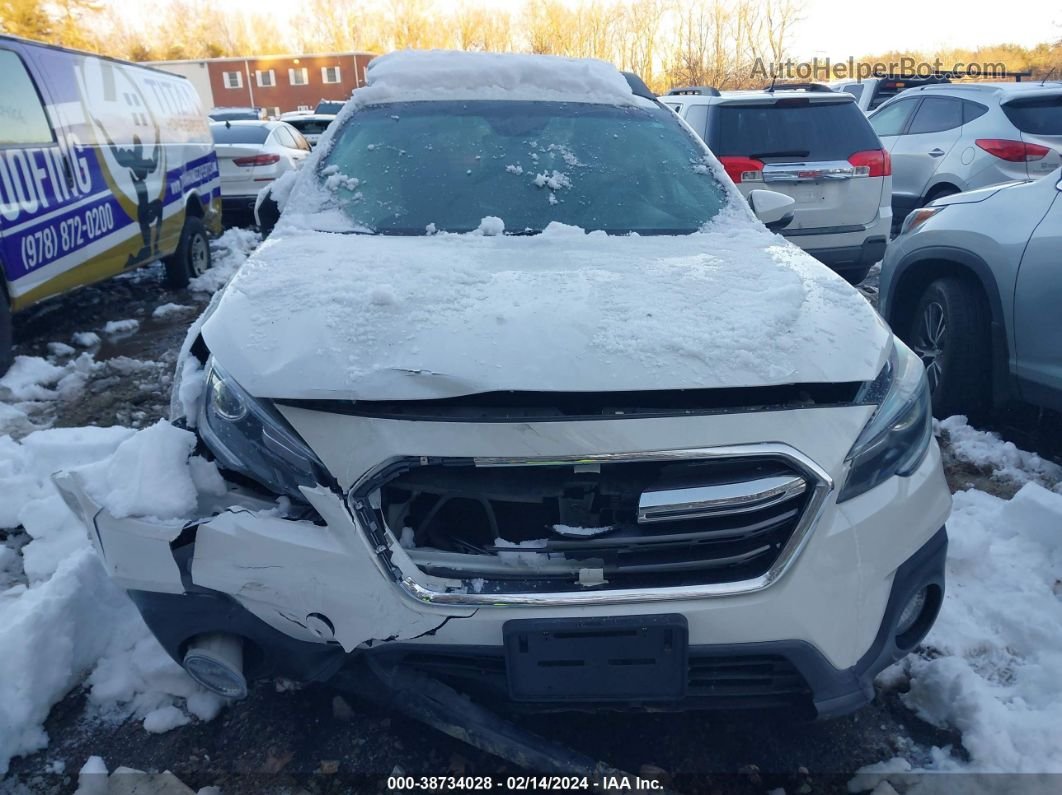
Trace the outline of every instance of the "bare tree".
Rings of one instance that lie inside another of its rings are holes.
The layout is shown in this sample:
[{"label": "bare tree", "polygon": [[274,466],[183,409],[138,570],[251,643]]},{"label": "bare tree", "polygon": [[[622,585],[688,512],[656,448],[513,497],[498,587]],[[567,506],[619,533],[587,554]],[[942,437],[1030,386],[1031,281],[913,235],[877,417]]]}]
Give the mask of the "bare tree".
[{"label": "bare tree", "polygon": [[50,40],[54,35],[54,23],[52,18],[47,12],[41,0],[0,0],[0,31],[19,36],[41,40]]}]

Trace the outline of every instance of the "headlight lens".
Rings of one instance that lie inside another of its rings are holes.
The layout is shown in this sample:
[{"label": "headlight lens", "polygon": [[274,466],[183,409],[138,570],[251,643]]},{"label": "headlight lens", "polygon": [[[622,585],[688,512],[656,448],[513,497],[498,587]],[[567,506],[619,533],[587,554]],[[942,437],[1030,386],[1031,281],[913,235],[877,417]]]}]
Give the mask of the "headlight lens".
[{"label": "headlight lens", "polygon": [[895,475],[907,476],[914,472],[922,462],[932,438],[931,400],[923,362],[905,345],[895,337],[889,361],[875,381],[867,385],[858,399],[877,402],[878,408],[863,430],[846,458],[850,465],[848,476],[838,498],[838,503],[859,496]]},{"label": "headlight lens", "polygon": [[314,487],[326,479],[325,469],[319,460],[271,405],[254,399],[212,360],[208,364],[205,399],[202,407],[198,430],[204,442],[214,454],[220,466],[253,479],[272,492],[305,501],[298,486]]},{"label": "headlight lens", "polygon": [[902,235],[914,232],[932,218],[945,209],[945,205],[938,207],[925,207],[917,209],[909,213],[904,220],[901,227],[900,235]]}]

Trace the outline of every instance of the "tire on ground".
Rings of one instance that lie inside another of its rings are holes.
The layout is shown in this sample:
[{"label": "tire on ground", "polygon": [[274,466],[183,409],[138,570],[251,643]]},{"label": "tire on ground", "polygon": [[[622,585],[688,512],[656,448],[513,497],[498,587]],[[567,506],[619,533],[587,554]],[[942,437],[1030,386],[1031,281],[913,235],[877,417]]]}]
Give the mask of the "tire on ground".
[{"label": "tire on ground", "polygon": [[[922,292],[908,326],[904,341],[930,365],[929,358],[937,363],[937,373],[928,372],[932,394],[933,415],[941,419],[954,414],[965,414],[972,418],[984,417],[991,407],[991,357],[990,314],[984,295],[977,285],[962,277],[949,276],[932,281]],[[937,325],[933,319],[939,311],[944,330],[933,338]],[[928,357],[935,350],[937,355]]]},{"label": "tire on ground", "polygon": [[191,279],[205,272],[211,265],[209,241],[205,226],[200,218],[193,216],[186,216],[178,246],[174,254],[163,259],[166,271],[166,280],[169,286],[177,288],[187,287]]}]

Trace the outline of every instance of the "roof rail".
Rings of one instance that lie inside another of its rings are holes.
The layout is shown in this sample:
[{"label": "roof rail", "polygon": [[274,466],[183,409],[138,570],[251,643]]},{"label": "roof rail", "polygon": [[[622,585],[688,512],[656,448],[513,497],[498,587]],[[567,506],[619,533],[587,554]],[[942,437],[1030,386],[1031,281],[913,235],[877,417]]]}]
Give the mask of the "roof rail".
[{"label": "roof rail", "polygon": [[673,88],[668,91],[668,96],[687,95],[716,96],[720,96],[720,92],[715,87],[709,86],[686,86]]},{"label": "roof rail", "polygon": [[786,90],[791,91],[801,91],[823,93],[835,93],[831,87],[823,83],[805,82],[788,82],[784,83],[772,83],[762,89],[768,91]]},{"label": "roof rail", "polygon": [[632,92],[636,96],[653,100],[657,100],[657,95],[651,91],[641,78],[636,73],[627,71],[621,72]]}]

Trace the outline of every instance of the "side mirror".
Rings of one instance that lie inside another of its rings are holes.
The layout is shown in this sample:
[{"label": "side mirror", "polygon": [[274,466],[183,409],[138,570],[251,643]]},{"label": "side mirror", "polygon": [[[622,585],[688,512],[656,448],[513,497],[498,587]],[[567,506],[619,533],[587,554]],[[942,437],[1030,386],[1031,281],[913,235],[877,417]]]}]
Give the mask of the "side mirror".
[{"label": "side mirror", "polygon": [[749,204],[755,215],[770,231],[777,231],[787,226],[794,218],[793,208],[796,202],[792,197],[774,191],[758,189],[750,192],[748,199]]},{"label": "side mirror", "polygon": [[272,195],[272,184],[261,189],[256,199],[254,211],[255,221],[263,238],[268,237],[280,217],[280,209],[276,200]]}]

